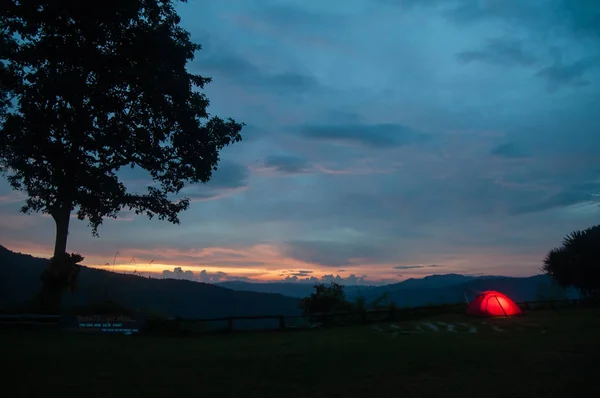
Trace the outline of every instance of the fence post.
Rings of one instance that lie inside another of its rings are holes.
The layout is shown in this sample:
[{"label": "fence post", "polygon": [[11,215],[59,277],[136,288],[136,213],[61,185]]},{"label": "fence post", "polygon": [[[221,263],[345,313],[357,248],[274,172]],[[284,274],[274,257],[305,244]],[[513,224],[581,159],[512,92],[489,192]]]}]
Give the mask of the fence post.
[{"label": "fence post", "polygon": [[233,324],[233,318],[227,318],[228,326],[228,332],[233,332],[234,329]]},{"label": "fence post", "polygon": [[285,319],[285,317],[281,315],[280,317],[279,315],[279,326],[281,330],[285,330],[286,326]]}]

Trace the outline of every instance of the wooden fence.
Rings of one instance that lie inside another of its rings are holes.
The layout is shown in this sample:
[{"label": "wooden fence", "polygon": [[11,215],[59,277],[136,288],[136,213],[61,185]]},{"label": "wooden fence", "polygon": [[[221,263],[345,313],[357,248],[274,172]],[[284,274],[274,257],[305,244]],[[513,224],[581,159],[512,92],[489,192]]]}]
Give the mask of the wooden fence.
[{"label": "wooden fence", "polygon": [[60,327],[61,315],[51,315],[29,314],[0,314],[0,328],[4,329],[8,328],[25,329],[55,329]]},{"label": "wooden fence", "polygon": [[[300,316],[268,315],[223,317],[215,318],[191,319],[173,318],[167,319],[147,318],[146,331],[150,333],[183,334],[197,334],[205,332],[227,332],[257,330],[255,331],[276,330],[304,329],[329,324],[346,325],[408,320],[439,314],[464,313],[467,304],[451,304],[404,308],[369,309],[364,311],[354,311],[316,314],[310,317]],[[0,314],[0,328],[33,329],[60,329],[62,316],[56,315],[19,314]],[[556,301],[532,301],[516,303],[525,311],[532,311],[542,309],[554,309],[597,306],[599,303],[588,300],[576,299]],[[247,321],[253,322],[254,327],[236,327],[236,322]]]}]

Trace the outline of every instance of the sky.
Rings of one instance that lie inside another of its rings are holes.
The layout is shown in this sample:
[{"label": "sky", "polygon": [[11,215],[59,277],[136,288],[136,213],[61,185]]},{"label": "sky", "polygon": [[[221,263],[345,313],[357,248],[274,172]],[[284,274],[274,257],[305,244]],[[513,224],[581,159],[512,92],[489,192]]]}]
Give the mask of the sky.
[{"label": "sky", "polygon": [[[193,200],[190,209],[180,215],[180,226],[125,212],[99,228],[100,238],[93,237],[85,221],[72,220],[67,250],[85,255],[84,264],[125,272],[212,282],[236,279],[262,281],[286,280],[298,282],[335,279],[348,284],[379,284],[433,274],[454,274],[526,276],[539,273],[543,258],[569,232],[600,224],[600,2],[593,0],[218,0],[193,0],[177,6],[184,27],[203,48],[188,67],[191,72],[214,78],[204,91],[211,100],[210,114],[246,122],[242,141],[225,149],[211,183],[188,186],[181,192]],[[24,196],[0,181],[0,244],[16,251],[50,257],[54,240],[54,223],[49,216],[19,214]],[[150,177],[135,170],[120,174],[130,190],[144,189]]]}]

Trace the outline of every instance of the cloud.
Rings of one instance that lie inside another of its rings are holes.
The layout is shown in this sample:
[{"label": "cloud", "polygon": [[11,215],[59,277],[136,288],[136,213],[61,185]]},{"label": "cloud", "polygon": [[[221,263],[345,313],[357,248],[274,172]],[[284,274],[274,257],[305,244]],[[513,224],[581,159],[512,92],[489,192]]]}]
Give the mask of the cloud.
[{"label": "cloud", "polygon": [[22,202],[27,199],[27,195],[24,193],[20,191],[12,191],[5,194],[1,195],[0,196],[0,206],[2,205]]},{"label": "cloud", "polygon": [[513,214],[521,214],[543,212],[552,209],[567,207],[573,205],[594,202],[600,206],[600,198],[596,196],[591,192],[587,191],[573,190],[574,191],[567,190],[542,198],[538,201],[533,203],[518,205],[512,209]]},{"label": "cloud", "polygon": [[213,172],[213,175],[210,180],[206,185],[212,188],[239,188],[245,186],[249,175],[248,168],[244,165],[236,162],[223,160],[219,163],[217,170]]},{"label": "cloud", "polygon": [[550,13],[546,10],[552,9],[544,2],[533,0],[535,1],[512,2],[496,1],[460,0],[453,3],[454,7],[450,7],[445,10],[445,15],[454,22],[460,24],[472,24],[484,22],[495,19],[501,19],[511,24],[530,23],[543,18]]},{"label": "cloud", "polygon": [[597,39],[600,39],[600,3],[594,0],[584,0],[580,1],[562,0],[560,4],[564,7],[567,18],[562,17],[566,22],[568,27],[576,34],[581,37],[589,37]]},{"label": "cloud", "polygon": [[188,196],[188,197],[192,203],[195,202],[205,202],[222,199],[236,194],[244,191],[248,188],[244,186],[245,187],[233,188],[211,189],[202,190],[202,188],[195,188],[190,187],[186,192],[195,192]]},{"label": "cloud", "polygon": [[490,152],[491,155],[497,156],[503,158],[510,158],[508,159],[517,158],[522,158],[530,155],[520,147],[517,143],[511,142],[494,147]]},{"label": "cloud", "polygon": [[300,270],[296,271],[292,270],[291,271],[285,272],[280,274],[279,276],[285,276],[287,281],[288,280],[292,280],[289,278],[297,278],[294,280],[298,280],[298,278],[309,278],[310,280],[314,280],[315,277],[312,277],[313,279],[310,279],[312,274],[315,272],[311,270]]},{"label": "cloud", "polygon": [[4,231],[15,230],[26,231],[36,227],[37,223],[38,225],[39,218],[31,215],[18,214],[18,213],[13,214],[2,212],[0,215],[0,226]]},{"label": "cloud", "polygon": [[174,271],[167,270],[163,270],[162,273],[162,277],[165,279],[175,279],[184,280],[197,281],[196,277],[193,272],[189,270],[185,271],[180,267],[176,267],[172,270]]},{"label": "cloud", "polygon": [[291,93],[309,92],[317,89],[321,86],[315,77],[296,71],[284,71],[278,72],[274,70],[267,65],[261,67],[256,65],[248,59],[240,55],[221,47],[209,54],[199,56],[193,67],[195,71],[218,78],[224,79],[246,89],[258,90],[284,95],[288,95]]},{"label": "cloud", "polygon": [[347,241],[298,240],[285,242],[282,246],[284,253],[288,256],[307,263],[329,267],[338,267],[343,266],[347,267],[359,265],[366,262],[376,262],[386,259],[390,254],[390,247],[382,246],[369,242]]},{"label": "cloud", "polygon": [[345,144],[358,145],[378,149],[403,146],[421,142],[427,138],[424,134],[418,133],[405,126],[397,124],[350,124],[348,125],[308,125],[300,127],[300,135],[310,139],[328,141]]},{"label": "cloud", "polygon": [[266,158],[264,162],[264,166],[268,168],[284,174],[295,174],[307,172],[309,169],[307,160],[303,158],[294,156],[280,155],[271,155]]},{"label": "cloud", "polygon": [[377,285],[383,282],[380,280],[370,280],[366,275],[360,276],[352,274],[346,277],[343,277],[339,275],[327,274],[323,275],[320,277],[291,274],[287,276],[282,281],[294,283],[309,283],[314,284],[323,283],[327,284],[332,282],[344,285]]},{"label": "cloud", "polygon": [[433,264],[431,265],[419,265],[399,266],[394,266],[393,269],[400,270],[418,269],[429,268],[437,268],[442,266]]},{"label": "cloud", "polygon": [[250,280],[249,278],[240,276],[231,276],[226,273],[221,271],[213,272],[209,272],[206,270],[202,270],[196,274],[190,270],[183,271],[182,267],[175,267],[173,271],[167,270],[163,270],[161,276],[165,279],[173,279],[186,280],[204,283],[216,283],[218,282],[235,280],[246,281]]},{"label": "cloud", "polygon": [[477,50],[465,51],[457,54],[457,59],[462,63],[468,63],[476,61],[505,66],[532,66],[538,62],[537,58],[528,51],[525,50],[523,42],[519,40],[504,38],[489,39],[485,46]]},{"label": "cloud", "polygon": [[317,12],[289,3],[276,3],[272,2],[265,7],[256,8],[252,11],[256,18],[266,22],[269,27],[275,28],[279,33],[279,29],[291,31],[290,27],[302,28],[310,27],[317,28],[328,22],[335,22],[335,14],[324,10]]},{"label": "cloud", "polygon": [[589,73],[594,69],[600,68],[600,55],[593,55],[595,56],[586,57],[571,63],[563,63],[559,58],[550,66],[540,69],[537,73],[538,76],[546,80],[548,84],[548,90],[553,93],[559,88],[564,86],[581,87],[592,85],[592,82],[588,77]]},{"label": "cloud", "polygon": [[252,33],[280,42],[284,45],[304,46],[331,51],[351,51],[348,46],[343,44],[340,40],[318,33],[322,32],[324,27],[331,29],[341,25],[339,14],[323,6],[317,11],[309,10],[305,7],[288,3],[275,3],[271,2],[260,7],[253,7],[244,14],[238,13],[226,16],[237,24],[236,25],[245,29],[247,33]]},{"label": "cloud", "polygon": [[248,167],[240,163],[226,160],[224,160],[219,163],[217,170],[213,172],[212,176],[208,183],[204,184],[193,184],[185,186],[180,192],[180,197],[188,197],[191,202],[206,202],[221,199],[245,191],[247,187],[248,178],[250,173]]},{"label": "cloud", "polygon": [[201,270],[199,274],[197,279],[199,282],[208,283],[214,283],[229,279],[228,278],[228,275],[224,272],[220,272],[210,273],[205,270]]},{"label": "cloud", "polygon": [[[463,28],[482,29],[483,23],[499,23],[514,31],[525,32],[522,37],[527,37],[527,41],[504,37],[487,40],[482,46],[472,50],[463,51],[457,54],[457,59],[464,64],[476,61],[503,66],[516,66],[537,68],[535,75],[547,81],[547,92],[554,93],[565,87],[583,88],[591,85],[599,76],[592,71],[599,65],[600,41],[600,3],[593,1],[573,1],[563,0],[550,2],[539,0],[516,2],[495,1],[459,0],[451,2],[434,0],[418,2],[410,0],[398,2],[406,8],[423,7],[432,10],[442,6],[442,14],[450,21]],[[548,50],[556,56],[556,52],[564,51],[570,54],[568,61],[555,60],[548,65],[548,60],[540,55]],[[564,40],[573,38],[579,42],[577,46]],[[596,53],[589,57],[590,50]],[[537,47],[537,51],[532,50]]]}]

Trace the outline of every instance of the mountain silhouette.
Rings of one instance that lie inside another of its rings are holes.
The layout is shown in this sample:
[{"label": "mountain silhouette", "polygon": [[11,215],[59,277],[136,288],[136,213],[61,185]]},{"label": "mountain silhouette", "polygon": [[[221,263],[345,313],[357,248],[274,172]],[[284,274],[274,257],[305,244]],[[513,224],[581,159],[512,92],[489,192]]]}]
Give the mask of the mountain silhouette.
[{"label": "mountain silhouette", "polygon": [[[78,281],[78,289],[75,293],[67,292],[64,297],[63,307],[67,309],[78,308],[105,302],[114,302],[132,310],[167,317],[178,317],[190,319],[235,316],[280,315],[293,316],[301,314],[298,306],[300,299],[314,292],[313,283],[298,283],[280,282],[260,283],[233,281],[210,284],[186,280],[147,278],[136,275],[116,273],[82,266]],[[433,275],[418,279],[410,279],[397,283],[381,286],[345,286],[346,298],[351,302],[359,295],[363,295],[369,304],[384,293],[400,307],[415,307],[429,305],[460,303],[474,298],[477,293],[487,290],[499,290],[518,302],[539,300],[540,287],[549,284],[551,280],[547,275],[538,275],[524,278],[496,276],[472,276],[455,274]],[[21,308],[25,310],[41,286],[40,275],[50,260],[14,252],[0,245],[0,311],[12,310]],[[566,296],[570,298],[580,297],[574,289],[567,289]]]},{"label": "mountain silhouette", "polygon": [[[449,304],[465,302],[465,298],[471,300],[477,294],[486,290],[497,290],[506,294],[514,300],[519,302],[549,299],[549,297],[540,297],[540,286],[551,284],[551,278],[546,275],[537,275],[529,277],[485,276],[475,276],[455,274],[429,275],[423,278],[413,278],[397,283],[380,286],[345,286],[346,299],[352,301],[362,294],[369,303],[385,294],[400,307],[414,307],[430,305]],[[297,283],[281,282],[258,283],[242,281],[217,282],[217,285],[240,291],[278,293],[300,298],[305,297],[314,292],[314,283],[301,282]],[[578,293],[573,289],[567,289],[565,293],[567,298],[579,298]]]},{"label": "mountain silhouette", "polygon": [[[115,302],[133,310],[169,317],[198,318],[262,315],[299,315],[298,299],[277,294],[236,291],[215,285],[184,280],[166,279],[152,279],[135,275],[121,274],[82,266],[77,285],[77,291],[64,293],[63,308],[81,307],[107,301]],[[7,310],[17,308],[27,308],[31,300],[41,287],[40,274],[50,260],[13,252],[0,245],[0,310]]]}]

